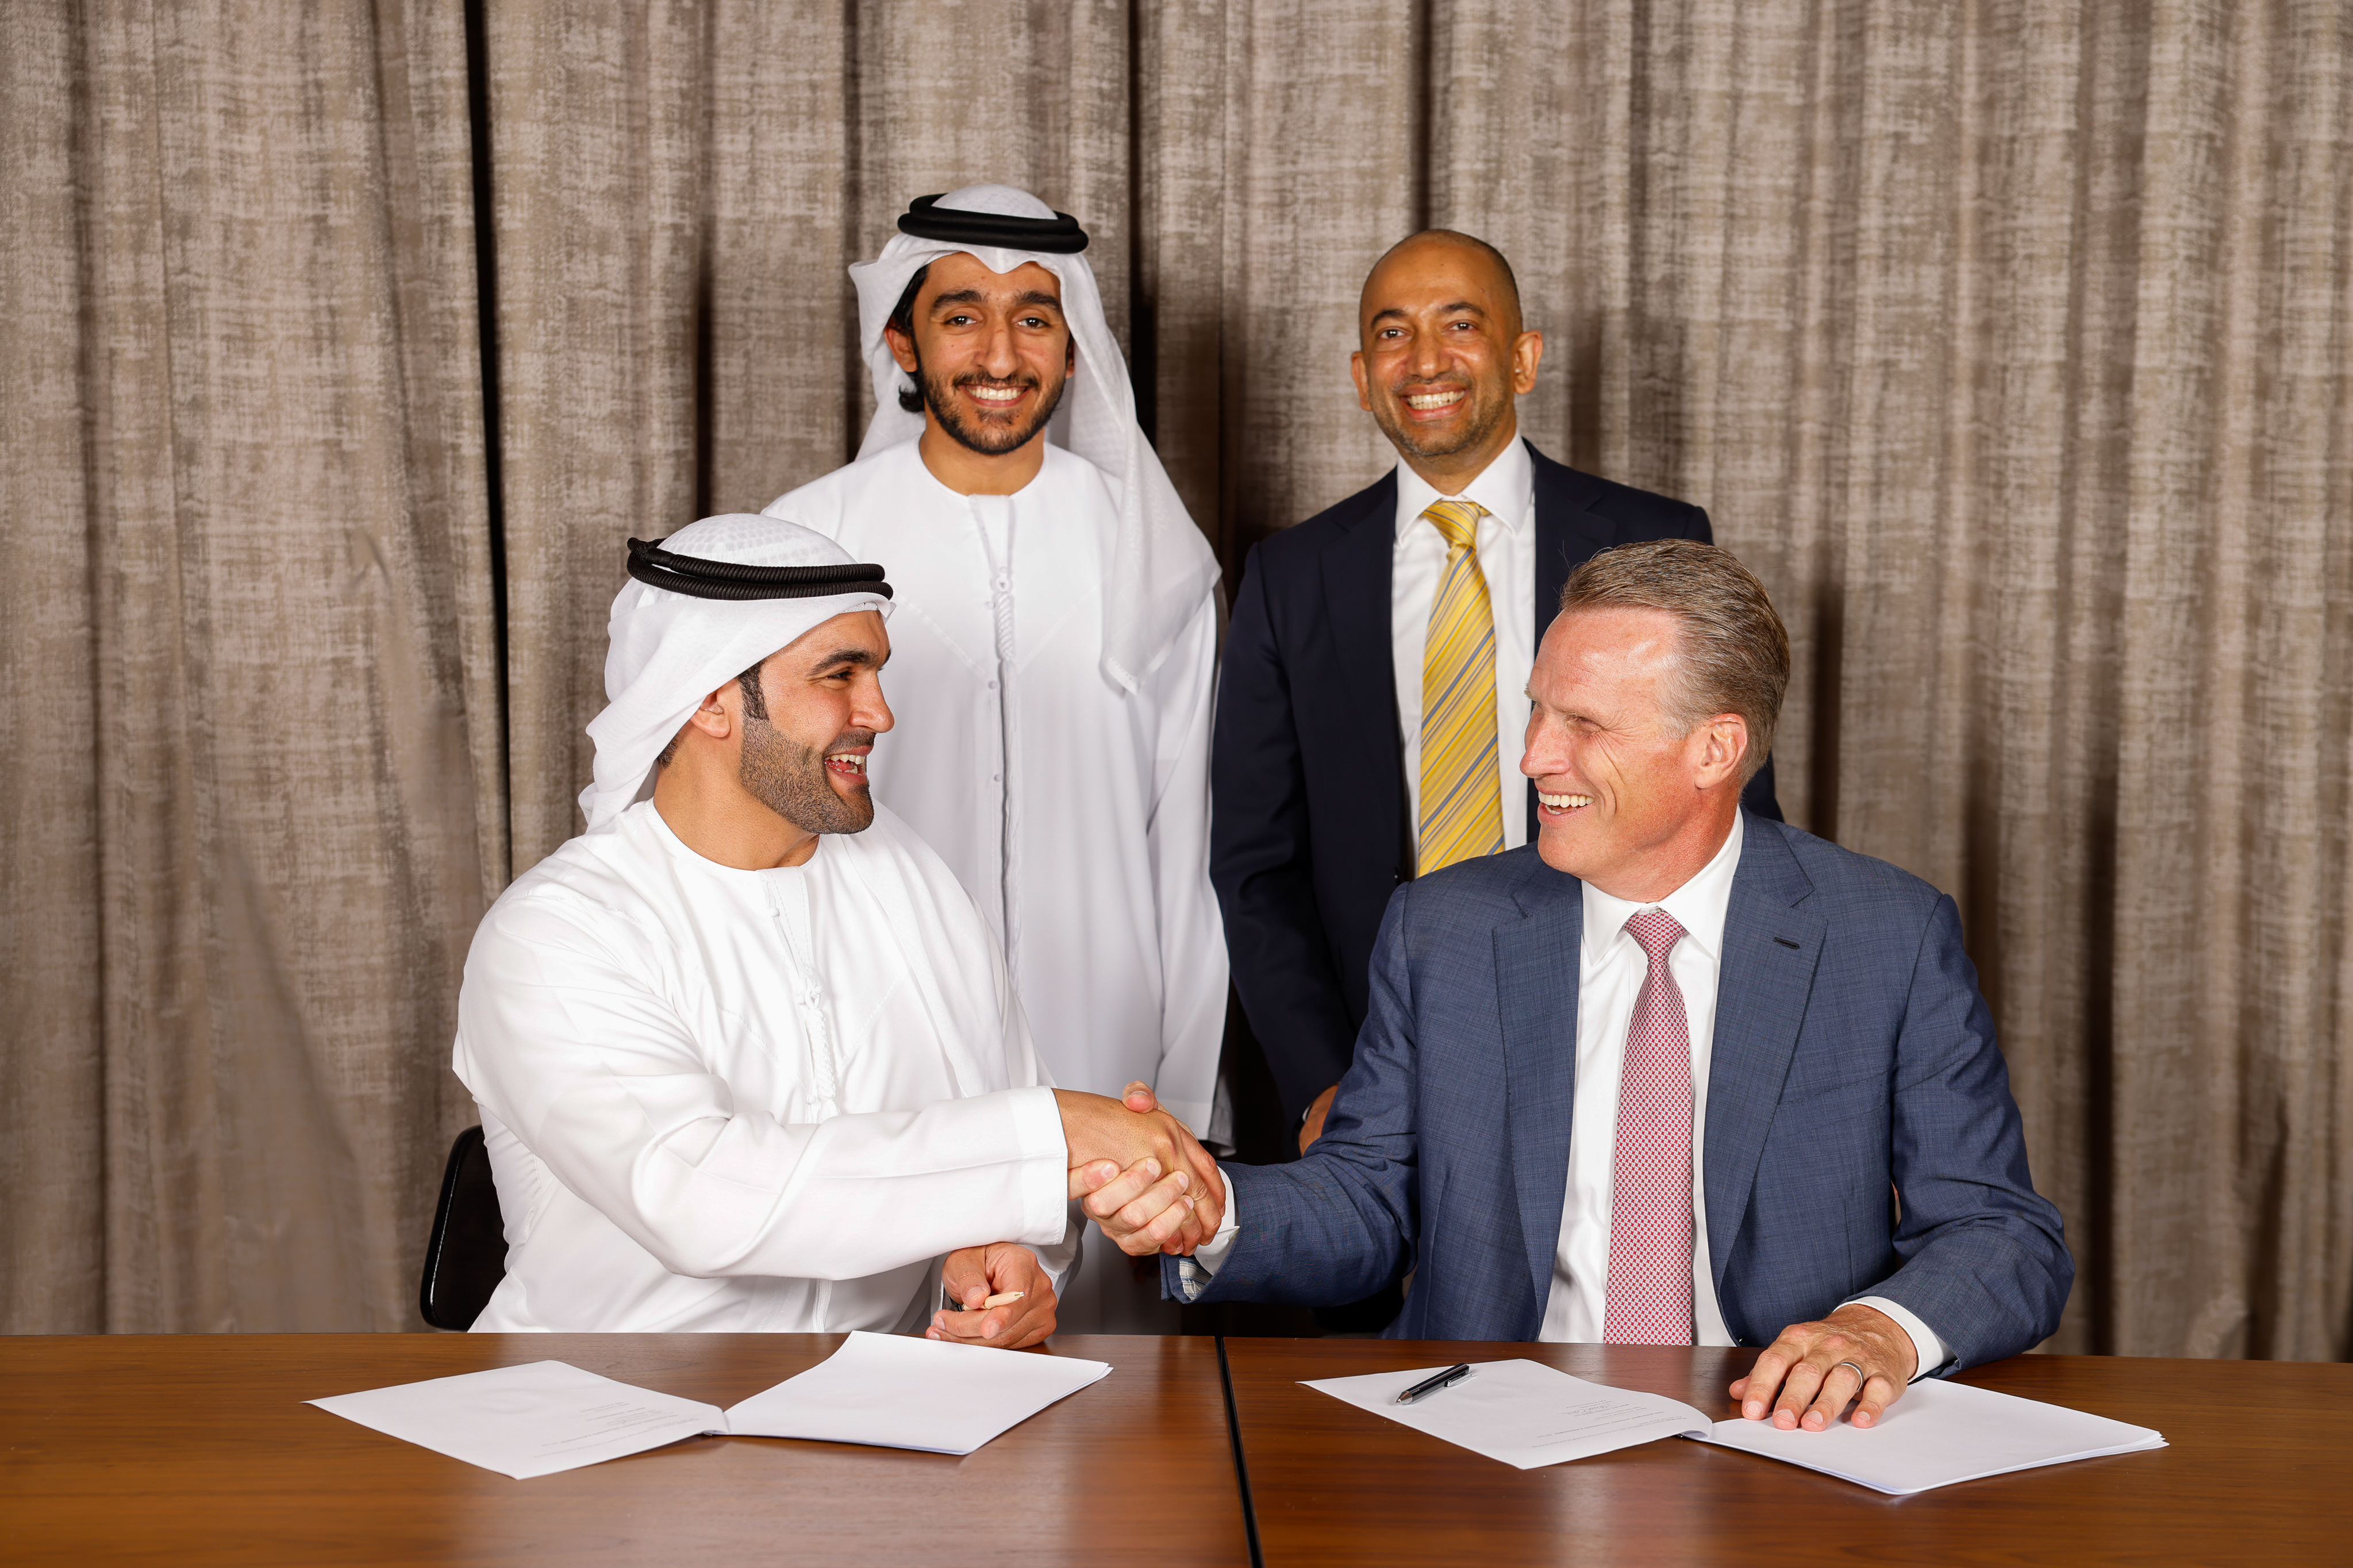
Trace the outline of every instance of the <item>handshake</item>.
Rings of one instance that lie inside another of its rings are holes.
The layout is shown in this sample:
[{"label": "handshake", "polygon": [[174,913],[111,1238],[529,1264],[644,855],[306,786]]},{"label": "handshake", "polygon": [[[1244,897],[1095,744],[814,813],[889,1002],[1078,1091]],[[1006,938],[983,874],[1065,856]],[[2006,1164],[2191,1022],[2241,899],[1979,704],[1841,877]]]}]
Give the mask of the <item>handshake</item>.
[{"label": "handshake", "polygon": [[[1164,1252],[1187,1256],[1215,1237],[1226,1207],[1225,1185],[1215,1162],[1181,1121],[1160,1110],[1147,1085],[1131,1083],[1122,1100],[1055,1089],[1070,1159],[1069,1194],[1122,1250],[1137,1258]],[[944,1259],[941,1284],[956,1307],[934,1312],[927,1338],[1001,1348],[1021,1348],[1039,1343],[1056,1328],[1058,1300],[1053,1285],[1030,1247],[1002,1242],[958,1249]]]},{"label": "handshake", "polygon": [[1113,1243],[1134,1257],[1162,1253],[1188,1256],[1215,1237],[1226,1208],[1226,1189],[1216,1162],[1181,1121],[1159,1108],[1148,1086],[1132,1082],[1122,1100],[1055,1089],[1070,1157],[1069,1194]]}]

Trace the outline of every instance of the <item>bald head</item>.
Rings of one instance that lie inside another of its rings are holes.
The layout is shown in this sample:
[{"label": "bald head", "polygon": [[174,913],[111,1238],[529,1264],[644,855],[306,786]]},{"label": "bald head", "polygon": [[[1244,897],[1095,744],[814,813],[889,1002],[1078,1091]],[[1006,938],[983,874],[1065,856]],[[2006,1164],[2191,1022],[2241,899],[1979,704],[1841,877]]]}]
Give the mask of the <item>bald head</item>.
[{"label": "bald head", "polygon": [[1351,359],[1361,402],[1409,466],[1445,495],[1459,494],[1516,435],[1515,398],[1533,389],[1542,350],[1542,337],[1525,329],[1515,277],[1504,255],[1484,241],[1458,231],[1430,228],[1394,245],[1371,268],[1360,298],[1360,347]]},{"label": "bald head", "polygon": [[1429,228],[1414,234],[1392,246],[1377,262],[1367,277],[1360,300],[1360,306],[1373,298],[1384,269],[1395,263],[1407,267],[1425,266],[1436,260],[1467,269],[1466,281],[1474,281],[1502,312],[1506,312],[1509,334],[1517,335],[1524,321],[1515,274],[1504,255],[1492,244],[1474,236],[1446,228]]}]

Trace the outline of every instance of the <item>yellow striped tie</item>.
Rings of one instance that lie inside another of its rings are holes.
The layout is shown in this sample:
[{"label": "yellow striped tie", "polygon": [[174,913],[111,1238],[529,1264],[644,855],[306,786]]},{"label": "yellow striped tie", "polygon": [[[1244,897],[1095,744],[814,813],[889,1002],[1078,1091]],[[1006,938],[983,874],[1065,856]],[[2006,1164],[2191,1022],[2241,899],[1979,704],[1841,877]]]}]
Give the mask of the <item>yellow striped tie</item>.
[{"label": "yellow striped tie", "polygon": [[1420,744],[1420,802],[1417,874],[1424,875],[1458,861],[1504,849],[1499,784],[1495,695],[1495,646],[1489,591],[1476,555],[1476,522],[1487,512],[1474,502],[1441,500],[1420,514],[1434,524],[1450,546],[1446,568],[1431,611],[1426,640]]}]

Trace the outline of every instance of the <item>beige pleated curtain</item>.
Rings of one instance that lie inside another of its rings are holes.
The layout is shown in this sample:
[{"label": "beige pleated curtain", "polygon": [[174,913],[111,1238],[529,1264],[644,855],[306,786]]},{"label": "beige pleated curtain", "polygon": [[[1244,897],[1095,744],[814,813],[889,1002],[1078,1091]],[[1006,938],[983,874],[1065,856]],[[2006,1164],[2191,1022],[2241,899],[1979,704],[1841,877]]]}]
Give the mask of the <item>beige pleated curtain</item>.
[{"label": "beige pleated curtain", "polygon": [[1081,216],[1163,458],[1233,572],[1250,542],[1365,484],[1388,459],[1346,381],[1356,284],[1384,245],[1426,222],[1478,232],[1511,255],[1548,353],[1525,426],[1554,457],[1699,502],[1772,587],[1794,633],[1799,672],[1778,752],[1792,820],[1921,873],[1959,898],[2024,1110],[2038,1183],[2064,1210],[2083,1274],[2056,1349],[2332,1358],[2353,1352],[2353,24],[2342,4],[1522,3],[629,5],[79,5],[10,0],[0,89],[6,228],[0,231],[0,489],[13,548],[0,585],[6,1101],[0,1108],[6,1328],[41,1331],[414,1327],[414,1280],[442,1152],[471,1108],[445,1068],[459,964],[487,898],[573,832],[622,539],[765,501],[847,458],[867,414],[843,267],[877,247],[909,196],[987,177],[1025,184]]}]

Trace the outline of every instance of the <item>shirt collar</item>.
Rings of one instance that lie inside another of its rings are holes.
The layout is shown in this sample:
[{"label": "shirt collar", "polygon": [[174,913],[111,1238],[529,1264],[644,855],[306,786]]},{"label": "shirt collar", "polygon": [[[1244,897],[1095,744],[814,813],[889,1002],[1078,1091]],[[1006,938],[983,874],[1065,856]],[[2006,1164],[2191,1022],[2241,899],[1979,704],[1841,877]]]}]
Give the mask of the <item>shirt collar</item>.
[{"label": "shirt collar", "polygon": [[1534,469],[1525,440],[1516,437],[1454,498],[1445,498],[1402,459],[1394,468],[1398,486],[1398,528],[1400,533],[1430,506],[1441,499],[1469,500],[1486,509],[1503,526],[1516,532],[1532,516]]},{"label": "shirt collar", "polygon": [[1662,909],[1683,927],[1689,941],[1712,962],[1720,962],[1723,936],[1732,885],[1745,839],[1745,812],[1736,811],[1733,826],[1724,844],[1704,868],[1667,897],[1650,904],[1635,903],[1609,895],[1588,883],[1584,884],[1581,948],[1586,961],[1599,961],[1623,934],[1624,924],[1631,916],[1646,909]]}]

